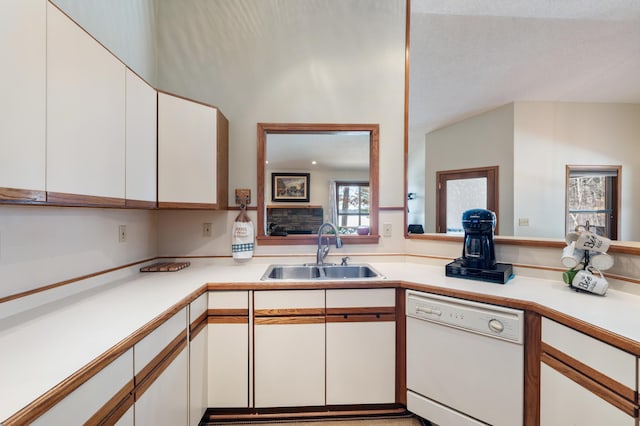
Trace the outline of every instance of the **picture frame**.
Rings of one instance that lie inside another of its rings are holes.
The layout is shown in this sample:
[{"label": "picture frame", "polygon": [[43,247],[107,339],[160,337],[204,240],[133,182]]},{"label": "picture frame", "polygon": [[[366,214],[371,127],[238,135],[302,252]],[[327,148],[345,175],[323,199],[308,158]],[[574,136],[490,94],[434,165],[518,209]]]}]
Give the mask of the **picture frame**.
[{"label": "picture frame", "polygon": [[274,172],[272,175],[272,202],[309,202],[310,198],[310,173],[280,173]]}]

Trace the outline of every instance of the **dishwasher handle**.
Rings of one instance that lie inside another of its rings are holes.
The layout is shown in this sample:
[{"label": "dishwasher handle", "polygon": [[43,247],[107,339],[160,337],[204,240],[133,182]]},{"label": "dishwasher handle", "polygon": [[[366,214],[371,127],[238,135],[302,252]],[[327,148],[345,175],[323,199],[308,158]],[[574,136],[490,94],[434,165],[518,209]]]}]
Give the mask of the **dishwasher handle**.
[{"label": "dishwasher handle", "polygon": [[436,309],[420,306],[416,306],[415,310],[417,314],[422,313],[431,315],[435,315],[439,317],[442,315],[442,311]]}]

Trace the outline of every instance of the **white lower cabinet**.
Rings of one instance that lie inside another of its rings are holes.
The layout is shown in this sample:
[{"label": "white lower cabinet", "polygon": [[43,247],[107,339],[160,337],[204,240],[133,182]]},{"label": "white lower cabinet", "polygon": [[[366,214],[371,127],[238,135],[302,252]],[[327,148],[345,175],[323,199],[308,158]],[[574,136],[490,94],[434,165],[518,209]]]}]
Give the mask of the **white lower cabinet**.
[{"label": "white lower cabinet", "polygon": [[255,291],[254,296],[254,379],[255,407],[316,406],[325,405],[325,341],[324,290],[295,290],[293,291]]},{"label": "white lower cabinet", "polygon": [[540,410],[540,426],[568,425],[585,426],[601,426],[605,425],[618,426],[637,426],[636,419],[632,416],[620,410],[620,409],[551,367],[543,363],[541,367]]},{"label": "white lower cabinet", "polygon": [[136,381],[135,402],[135,425],[183,425],[188,423],[189,391],[188,385],[189,369],[189,357],[187,345],[187,308],[183,308],[134,346],[134,368]]},{"label": "white lower cabinet", "polygon": [[287,323],[283,322],[276,324],[255,324],[255,407],[314,406],[325,405],[325,363],[324,348],[325,328],[324,323],[306,324]]},{"label": "white lower cabinet", "polygon": [[187,424],[188,416],[188,373],[188,351],[184,347],[179,354],[141,395],[136,397],[135,408],[135,425],[171,426]]},{"label": "white lower cabinet", "polygon": [[135,422],[134,415],[134,408],[132,405],[115,424],[115,426],[134,426]]},{"label": "white lower cabinet", "polygon": [[206,326],[208,294],[205,293],[189,304],[189,320],[190,324],[189,347],[189,425],[197,426],[206,410],[208,403],[207,387],[208,367],[207,355],[208,349],[208,338]]},{"label": "white lower cabinet", "polygon": [[250,367],[249,363],[250,337],[249,314],[249,291],[222,291],[209,293],[209,313],[207,329],[208,339],[208,407],[222,407],[245,408],[250,406],[249,377]]},{"label": "white lower cabinet", "polygon": [[374,290],[327,290],[326,359],[326,405],[349,404],[370,404],[391,403],[395,402],[395,341],[396,337],[395,306],[395,289],[378,289]]},{"label": "white lower cabinet", "polygon": [[[103,407],[108,406],[113,397],[124,389],[133,390],[132,376],[133,372],[133,350],[129,349],[103,369],[49,410],[30,424],[37,425],[57,425],[88,424],[96,423],[103,420],[110,410],[103,411],[103,415],[99,415]],[[124,400],[127,395],[121,394]],[[112,422],[117,418],[110,418]]]},{"label": "white lower cabinet", "polygon": [[546,318],[542,318],[540,389],[540,426],[570,425],[591,426],[609,425],[616,426],[637,426],[637,415],[638,411],[636,373],[638,366],[635,356],[583,333]]}]

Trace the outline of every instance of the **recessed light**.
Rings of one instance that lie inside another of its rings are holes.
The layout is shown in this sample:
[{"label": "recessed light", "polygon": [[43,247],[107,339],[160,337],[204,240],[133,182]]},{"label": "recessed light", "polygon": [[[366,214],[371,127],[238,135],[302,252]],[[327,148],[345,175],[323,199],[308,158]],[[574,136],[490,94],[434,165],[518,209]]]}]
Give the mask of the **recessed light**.
[{"label": "recessed light", "polygon": [[314,159],[312,162],[312,165],[316,165],[317,163]]}]

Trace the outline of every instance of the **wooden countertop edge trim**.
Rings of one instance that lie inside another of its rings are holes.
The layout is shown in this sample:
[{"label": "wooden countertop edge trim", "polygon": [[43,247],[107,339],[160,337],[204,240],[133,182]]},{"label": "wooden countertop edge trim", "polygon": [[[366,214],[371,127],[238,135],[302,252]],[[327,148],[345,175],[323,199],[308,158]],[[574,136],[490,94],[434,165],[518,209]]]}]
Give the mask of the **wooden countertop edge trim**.
[{"label": "wooden countertop edge trim", "polygon": [[[25,419],[37,418],[92,377],[98,372],[149,334],[165,321],[205,292],[220,290],[266,290],[289,289],[348,289],[371,288],[395,288],[416,290],[437,294],[532,311],[575,329],[636,356],[640,356],[640,343],[597,326],[588,323],[535,302],[495,296],[404,281],[382,280],[353,282],[337,281],[327,281],[311,284],[307,282],[271,282],[267,284],[260,282],[235,283],[231,282],[213,283],[204,284],[123,340],[86,365],[3,422],[7,426],[29,424]],[[32,417],[36,412],[37,416]]]},{"label": "wooden countertop edge trim", "polygon": [[640,356],[640,342],[620,335],[595,325],[591,324],[538,303],[531,301],[490,295],[400,280],[379,280],[375,281],[320,281],[312,283],[307,281],[293,282],[271,282],[267,283],[258,281],[254,282],[234,283],[229,282],[213,283],[206,284],[208,291],[227,290],[271,290],[294,289],[348,289],[371,288],[398,288],[429,292],[435,294],[500,305],[507,307],[532,311],[575,329],[636,356]]},{"label": "wooden countertop edge trim", "polygon": [[15,426],[28,424],[43,414],[94,376],[99,372],[170,318],[194,300],[207,291],[207,285],[203,285],[160,314],[126,338],[112,347],[84,366],[1,423],[5,426]]}]

